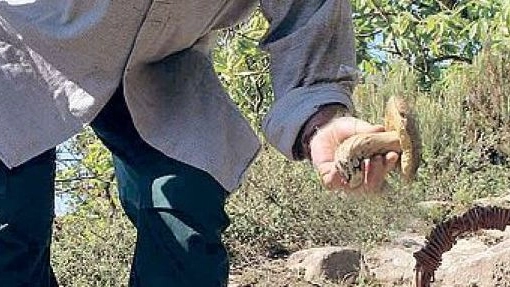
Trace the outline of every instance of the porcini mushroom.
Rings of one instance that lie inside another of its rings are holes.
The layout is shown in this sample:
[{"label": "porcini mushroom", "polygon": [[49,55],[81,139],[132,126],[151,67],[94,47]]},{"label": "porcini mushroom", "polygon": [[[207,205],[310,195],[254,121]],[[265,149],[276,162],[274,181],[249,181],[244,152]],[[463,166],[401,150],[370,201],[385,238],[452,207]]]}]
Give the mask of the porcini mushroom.
[{"label": "porcini mushroom", "polygon": [[413,180],[417,171],[421,158],[420,154],[421,146],[421,141],[416,120],[415,115],[410,105],[403,99],[399,97],[392,97],[387,102],[385,112],[385,132],[356,134],[348,138],[340,144],[335,153],[335,167],[348,184],[349,188],[353,189],[361,186],[366,178],[363,165],[366,160],[371,158],[376,155],[384,155],[391,151],[397,152],[400,156],[398,166],[405,181],[409,182]]}]

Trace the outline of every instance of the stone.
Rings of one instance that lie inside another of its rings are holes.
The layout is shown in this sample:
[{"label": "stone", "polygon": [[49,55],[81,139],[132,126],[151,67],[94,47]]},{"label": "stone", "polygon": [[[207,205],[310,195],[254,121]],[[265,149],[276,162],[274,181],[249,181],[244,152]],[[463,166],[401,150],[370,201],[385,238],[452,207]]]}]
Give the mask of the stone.
[{"label": "stone", "polygon": [[451,202],[445,201],[432,200],[430,201],[424,201],[417,203],[418,208],[419,208],[424,211],[441,210],[446,210],[451,209],[453,205]]},{"label": "stone", "polygon": [[324,279],[335,282],[353,283],[359,274],[361,265],[361,252],[357,249],[346,247],[325,247],[321,248],[315,248],[299,251],[291,254],[287,261],[287,267],[292,270],[297,270],[301,271],[305,280],[311,282],[319,282]]},{"label": "stone", "polygon": [[[479,287],[510,286],[510,239],[502,232],[484,231],[480,234],[458,240],[451,250],[443,254],[441,265],[435,274],[435,283],[431,286],[475,286]],[[372,250],[366,254],[366,268],[371,276],[385,286],[413,286],[415,278],[415,272],[414,268],[416,263],[413,254],[423,246],[425,239],[420,236],[405,235],[393,241],[391,245],[383,246]],[[499,241],[492,241],[488,244],[482,234],[498,237]]]},{"label": "stone", "polygon": [[368,267],[369,275],[379,281],[384,283],[388,286],[392,286],[411,283],[414,278],[414,272],[415,260],[410,250],[394,247],[387,247],[373,251],[368,255],[365,263]]},{"label": "stone", "polygon": [[[510,286],[510,278],[509,273],[510,269],[510,240],[506,240],[489,248],[482,249],[471,244],[464,246],[464,252],[454,252],[444,255],[445,260],[443,264],[436,273],[436,281],[442,286],[472,286],[483,287],[506,286]],[[479,248],[478,252],[473,251],[477,248]]]},{"label": "stone", "polygon": [[497,206],[505,208],[510,208],[510,194],[506,195],[505,195],[497,197],[489,197],[478,199],[473,202],[473,204],[477,205],[486,206]]}]

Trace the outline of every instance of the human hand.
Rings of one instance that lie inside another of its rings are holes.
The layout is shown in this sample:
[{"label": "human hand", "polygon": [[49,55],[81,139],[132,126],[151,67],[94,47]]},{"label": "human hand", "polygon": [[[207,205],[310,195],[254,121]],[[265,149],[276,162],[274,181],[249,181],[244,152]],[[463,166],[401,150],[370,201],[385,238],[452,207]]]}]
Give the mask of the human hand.
[{"label": "human hand", "polygon": [[379,125],[373,125],[365,121],[352,117],[340,117],[332,120],[317,131],[310,141],[311,161],[318,172],[323,185],[327,190],[337,190],[341,189],[347,192],[356,192],[360,189],[364,190],[373,191],[380,190],[385,181],[386,175],[394,169],[399,157],[396,152],[389,152],[384,155],[376,155],[371,158],[364,161],[363,170],[365,178],[364,183],[361,187],[354,190],[349,187],[347,180],[340,175],[335,165],[335,151],[339,145],[346,139],[356,134],[380,132],[384,132],[384,127]]}]

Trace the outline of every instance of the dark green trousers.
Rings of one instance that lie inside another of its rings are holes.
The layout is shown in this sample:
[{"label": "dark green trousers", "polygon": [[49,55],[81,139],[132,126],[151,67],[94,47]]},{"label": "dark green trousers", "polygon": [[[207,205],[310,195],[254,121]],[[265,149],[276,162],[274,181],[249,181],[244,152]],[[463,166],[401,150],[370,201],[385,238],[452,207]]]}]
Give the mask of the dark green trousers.
[{"label": "dark green trousers", "polygon": [[[228,256],[221,239],[221,233],[227,228],[229,221],[224,209],[227,193],[209,174],[166,156],[151,147],[140,138],[133,125],[120,89],[91,124],[96,133],[113,154],[121,202],[127,215],[137,228],[137,239],[129,286],[136,287],[209,287],[226,286],[228,279]],[[49,263],[54,204],[55,150],[53,149],[12,170],[0,162],[0,287],[54,287],[59,286]]]}]

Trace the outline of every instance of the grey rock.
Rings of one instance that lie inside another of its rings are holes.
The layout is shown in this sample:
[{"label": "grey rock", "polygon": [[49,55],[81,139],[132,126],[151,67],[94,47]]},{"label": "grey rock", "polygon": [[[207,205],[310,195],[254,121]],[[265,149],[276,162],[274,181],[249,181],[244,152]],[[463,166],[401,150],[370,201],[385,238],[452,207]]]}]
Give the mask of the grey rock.
[{"label": "grey rock", "polygon": [[357,249],[345,247],[325,247],[323,248],[315,248],[299,251],[293,254],[288,258],[287,267],[293,270],[298,270],[303,272],[304,279],[310,282],[318,282],[325,279],[332,281],[348,283],[353,283],[360,271],[361,263],[361,252]]},{"label": "grey rock", "polygon": [[[479,287],[510,286],[510,239],[507,232],[482,231],[481,233],[471,237],[458,240],[451,250],[443,254],[441,265],[435,274],[435,282],[431,286],[475,286]],[[366,255],[366,267],[371,275],[385,286],[410,286],[414,285],[415,275],[414,269],[416,262],[412,254],[421,248],[421,242],[425,241],[423,237],[419,239],[411,239],[418,236],[406,235],[401,238],[394,240],[392,245],[380,247],[370,251]],[[499,239],[488,244],[485,236],[493,236]],[[418,244],[407,244],[412,241]]]}]

